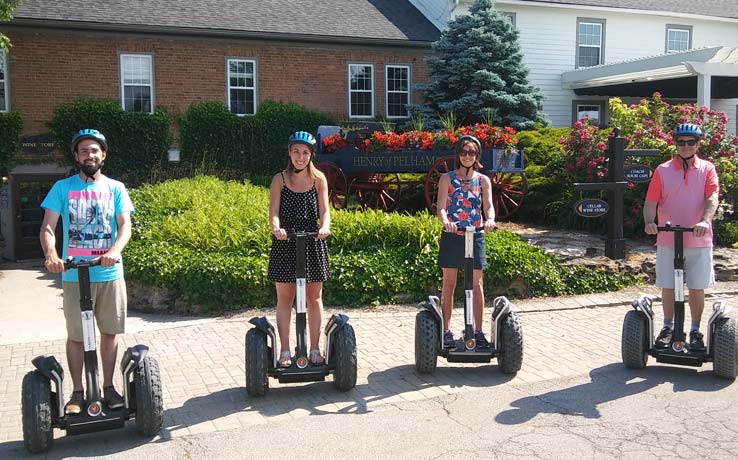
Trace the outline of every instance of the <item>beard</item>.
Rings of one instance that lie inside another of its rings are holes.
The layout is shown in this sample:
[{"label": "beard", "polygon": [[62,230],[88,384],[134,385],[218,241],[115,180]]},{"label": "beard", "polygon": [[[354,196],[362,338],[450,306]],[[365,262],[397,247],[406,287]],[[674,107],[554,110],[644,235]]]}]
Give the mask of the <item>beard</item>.
[{"label": "beard", "polygon": [[78,167],[85,175],[89,177],[93,177],[101,168],[103,164],[102,162],[92,164],[88,164],[77,162]]}]

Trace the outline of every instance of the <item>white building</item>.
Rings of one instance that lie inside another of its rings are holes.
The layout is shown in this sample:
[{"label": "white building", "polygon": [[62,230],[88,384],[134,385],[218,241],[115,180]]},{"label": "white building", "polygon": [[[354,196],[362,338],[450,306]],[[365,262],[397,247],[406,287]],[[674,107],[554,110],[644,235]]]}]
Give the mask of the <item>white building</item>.
[{"label": "white building", "polygon": [[[662,0],[498,0],[495,8],[509,15],[519,31],[524,60],[530,71],[530,81],[544,92],[543,110],[554,126],[566,126],[585,115],[607,122],[607,98],[617,96],[632,102],[658,91],[669,101],[696,102],[727,113],[729,119],[728,130],[736,132],[738,96],[738,0],[704,0],[696,1]],[[467,13],[473,0],[410,0],[440,30],[455,16]]]}]

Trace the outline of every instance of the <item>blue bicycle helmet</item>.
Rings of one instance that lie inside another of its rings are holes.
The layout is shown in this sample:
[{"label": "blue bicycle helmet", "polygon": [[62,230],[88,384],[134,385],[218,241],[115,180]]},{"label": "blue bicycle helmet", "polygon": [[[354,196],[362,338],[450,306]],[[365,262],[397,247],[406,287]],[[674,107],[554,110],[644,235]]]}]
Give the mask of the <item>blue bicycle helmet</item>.
[{"label": "blue bicycle helmet", "polygon": [[307,132],[303,131],[298,131],[290,135],[288,147],[296,143],[300,143],[304,144],[308,146],[314,151],[316,146],[316,141],[313,135]]},{"label": "blue bicycle helmet", "polygon": [[83,140],[88,139],[94,140],[99,143],[103,151],[107,152],[108,148],[106,138],[102,133],[95,129],[82,129],[75,134],[71,142],[72,152],[76,152],[78,144]]},{"label": "blue bicycle helmet", "polygon": [[457,152],[462,146],[464,142],[465,141],[469,141],[476,145],[478,151],[481,156],[482,148],[481,143],[477,137],[470,135],[462,135],[458,140],[456,146],[457,144]]},{"label": "blue bicycle helmet", "polygon": [[691,136],[699,139],[704,135],[699,125],[691,123],[683,123],[676,126],[673,133],[673,138],[675,139],[680,136]]}]

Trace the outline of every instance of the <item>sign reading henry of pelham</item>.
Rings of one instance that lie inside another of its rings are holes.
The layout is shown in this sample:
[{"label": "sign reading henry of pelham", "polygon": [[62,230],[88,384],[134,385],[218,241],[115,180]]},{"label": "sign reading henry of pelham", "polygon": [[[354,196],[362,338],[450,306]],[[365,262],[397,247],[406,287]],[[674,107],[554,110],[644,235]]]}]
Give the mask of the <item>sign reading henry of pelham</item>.
[{"label": "sign reading henry of pelham", "polygon": [[55,150],[55,146],[49,134],[39,134],[35,135],[26,136],[20,139],[21,152],[27,154],[47,154],[51,153]]},{"label": "sign reading henry of pelham", "polygon": [[642,183],[650,181],[653,175],[653,169],[646,165],[630,165],[624,172],[624,176],[625,180],[637,183]]},{"label": "sign reading henry of pelham", "polygon": [[601,199],[592,198],[588,199],[582,199],[576,202],[574,208],[576,213],[582,217],[591,218],[600,217],[608,213],[609,207],[608,203]]}]

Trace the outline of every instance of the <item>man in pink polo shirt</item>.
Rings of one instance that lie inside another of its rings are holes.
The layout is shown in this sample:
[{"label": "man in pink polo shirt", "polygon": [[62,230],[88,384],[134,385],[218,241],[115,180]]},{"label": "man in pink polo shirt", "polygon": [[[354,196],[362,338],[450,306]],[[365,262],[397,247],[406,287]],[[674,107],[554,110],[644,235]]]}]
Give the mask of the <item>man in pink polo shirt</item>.
[{"label": "man in pink polo shirt", "polygon": [[658,166],[649,186],[643,210],[646,234],[657,234],[656,286],[661,287],[664,317],[664,326],[656,340],[656,347],[664,348],[670,346],[674,325],[674,278],[673,274],[674,242],[674,232],[658,232],[656,218],[658,213],[658,224],[663,226],[666,222],[687,227],[693,227],[695,231],[684,233],[684,255],[687,286],[689,290],[689,303],[692,321],[689,338],[689,347],[692,351],[705,349],[703,334],[699,332],[700,322],[704,307],[704,289],[714,283],[714,273],[712,261],[712,245],[713,235],[711,222],[718,206],[719,181],[714,164],[698,157],[699,142],[703,134],[701,128],[694,124],[680,124],[675,129],[673,135],[678,153],[671,159]]}]

